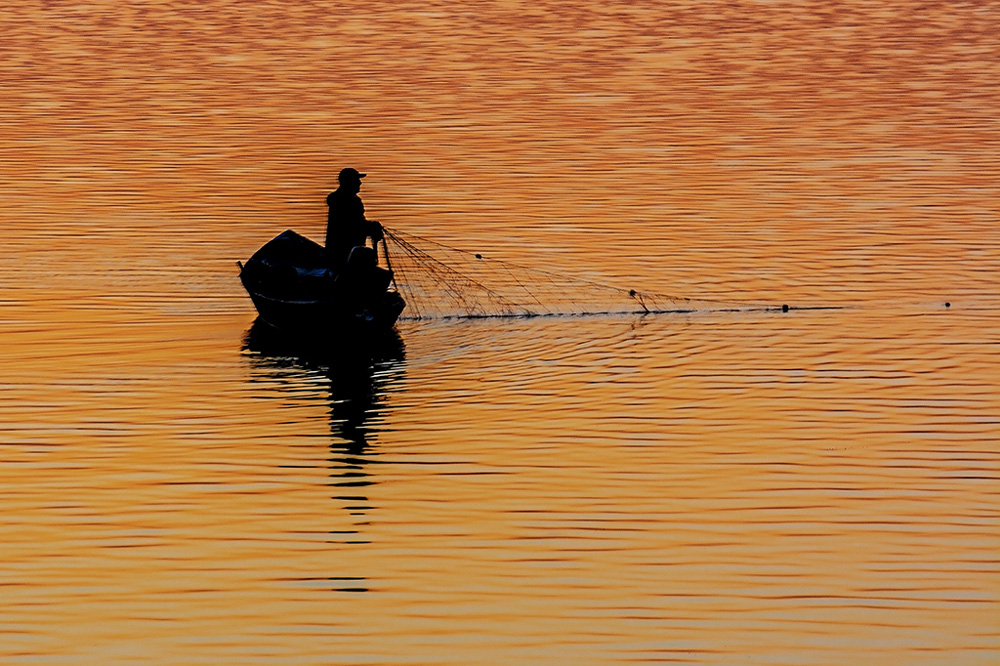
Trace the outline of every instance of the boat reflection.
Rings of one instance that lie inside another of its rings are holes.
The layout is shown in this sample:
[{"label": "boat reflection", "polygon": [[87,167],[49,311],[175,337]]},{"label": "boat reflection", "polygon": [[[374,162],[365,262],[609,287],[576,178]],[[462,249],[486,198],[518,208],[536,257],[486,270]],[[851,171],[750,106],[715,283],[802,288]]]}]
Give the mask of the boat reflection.
[{"label": "boat reflection", "polygon": [[320,374],[328,380],[330,424],[331,434],[343,441],[343,452],[357,456],[365,451],[378,428],[385,396],[402,376],[405,347],[397,331],[391,329],[382,334],[360,340],[327,342],[290,337],[257,318],[244,337],[244,350],[253,352],[252,362],[257,369],[268,370],[271,378],[285,382]]},{"label": "boat reflection", "polygon": [[[352,524],[329,531],[331,542],[350,544],[366,544],[367,514],[373,508],[364,488],[376,483],[368,468],[373,456],[377,454],[372,445],[382,425],[385,398],[403,375],[405,349],[401,338],[395,330],[351,344],[310,341],[291,338],[259,319],[246,331],[243,347],[254,369],[265,381],[292,395],[314,395],[318,380],[327,386],[330,432],[328,464],[332,496],[351,517]],[[359,592],[365,588],[350,588]]]},{"label": "boat reflection", "polygon": [[251,361],[256,369],[266,371],[271,381],[290,383],[293,390],[301,389],[303,383],[319,375],[326,379],[330,412],[330,432],[340,443],[331,443],[331,447],[353,456],[363,453],[379,428],[385,397],[402,377],[405,347],[399,333],[392,329],[380,335],[362,340],[326,342],[289,337],[258,318],[246,332],[243,349],[252,353]]}]

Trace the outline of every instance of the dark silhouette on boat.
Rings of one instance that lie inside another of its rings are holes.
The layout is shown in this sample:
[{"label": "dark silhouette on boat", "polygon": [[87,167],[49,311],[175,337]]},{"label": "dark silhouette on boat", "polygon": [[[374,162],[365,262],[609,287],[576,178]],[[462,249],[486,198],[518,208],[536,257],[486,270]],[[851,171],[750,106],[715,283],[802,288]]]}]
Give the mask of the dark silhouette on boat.
[{"label": "dark silhouette on boat", "polygon": [[278,329],[304,337],[319,337],[366,336],[392,328],[405,306],[405,301],[394,287],[392,270],[378,266],[378,253],[373,247],[359,246],[354,248],[343,268],[337,271],[323,246],[291,230],[286,230],[263,246],[244,264],[240,264],[240,278],[263,321]]}]

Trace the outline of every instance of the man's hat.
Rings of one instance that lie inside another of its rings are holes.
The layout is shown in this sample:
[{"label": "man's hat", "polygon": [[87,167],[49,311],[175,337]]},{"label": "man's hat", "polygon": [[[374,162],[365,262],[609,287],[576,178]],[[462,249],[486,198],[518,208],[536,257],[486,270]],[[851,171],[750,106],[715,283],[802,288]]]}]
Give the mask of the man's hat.
[{"label": "man's hat", "polygon": [[364,178],[367,174],[360,173],[356,169],[348,167],[341,170],[337,179],[342,182],[345,181],[359,179]]}]

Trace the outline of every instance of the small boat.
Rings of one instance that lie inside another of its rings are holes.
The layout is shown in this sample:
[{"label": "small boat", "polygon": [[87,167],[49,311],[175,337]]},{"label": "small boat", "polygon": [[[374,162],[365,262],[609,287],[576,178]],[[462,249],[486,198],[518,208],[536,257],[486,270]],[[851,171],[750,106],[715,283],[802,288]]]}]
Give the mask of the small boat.
[{"label": "small boat", "polygon": [[245,264],[239,263],[241,281],[262,320],[273,327],[285,332],[306,337],[373,334],[390,330],[405,307],[405,300],[394,288],[392,270],[377,266],[377,251],[369,247],[358,247],[353,250],[347,264],[338,274],[331,269],[325,250],[321,245],[291,230],[286,230],[261,247]]}]

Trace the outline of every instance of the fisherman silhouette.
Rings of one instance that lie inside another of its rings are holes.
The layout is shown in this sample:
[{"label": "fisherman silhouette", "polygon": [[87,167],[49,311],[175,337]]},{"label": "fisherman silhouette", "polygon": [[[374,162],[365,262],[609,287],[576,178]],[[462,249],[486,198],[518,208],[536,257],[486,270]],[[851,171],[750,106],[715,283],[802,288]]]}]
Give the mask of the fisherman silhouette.
[{"label": "fisherman silhouette", "polygon": [[325,244],[329,264],[338,272],[346,265],[353,249],[366,244],[366,240],[369,236],[376,242],[383,238],[382,226],[379,222],[367,220],[362,199],[358,196],[365,174],[359,173],[356,169],[348,167],[341,170],[338,177],[339,185],[338,189],[327,196],[328,216]]}]

